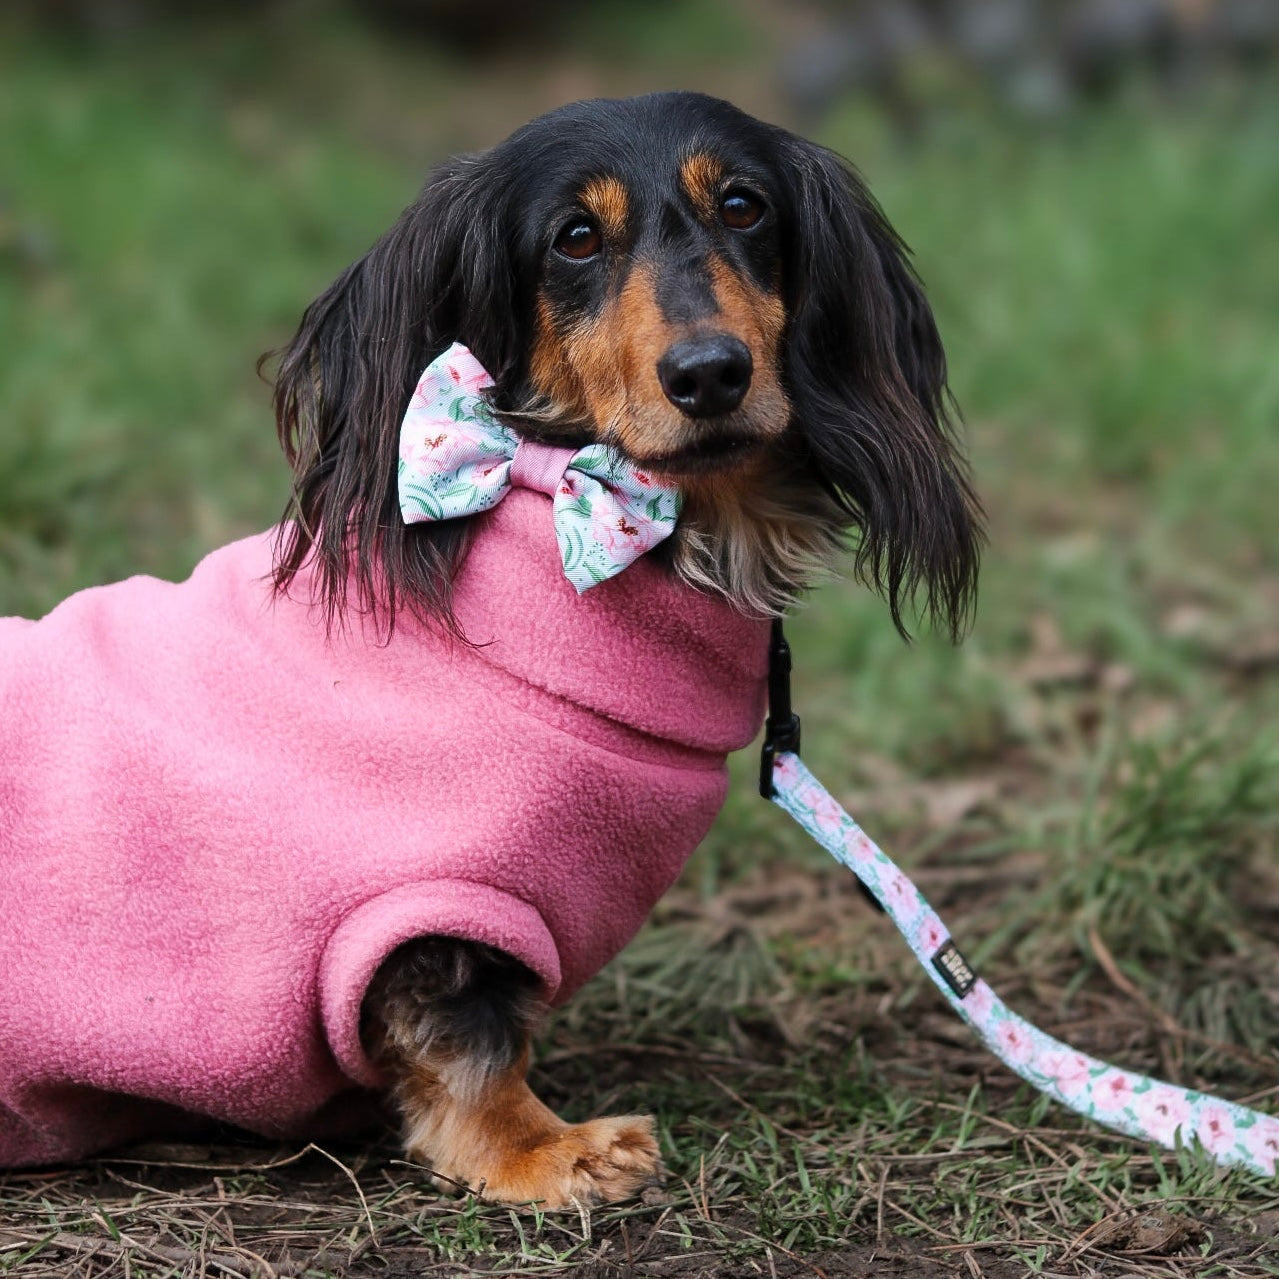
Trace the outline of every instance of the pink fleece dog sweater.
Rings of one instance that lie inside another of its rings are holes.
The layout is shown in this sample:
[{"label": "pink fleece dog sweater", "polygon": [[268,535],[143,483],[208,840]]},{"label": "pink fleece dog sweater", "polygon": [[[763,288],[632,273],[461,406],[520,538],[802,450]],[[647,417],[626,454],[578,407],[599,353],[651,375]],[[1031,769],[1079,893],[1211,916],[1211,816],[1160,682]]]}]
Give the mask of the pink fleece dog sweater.
[{"label": "pink fleece dog sweater", "polygon": [[768,628],[684,587],[645,560],[580,597],[563,577],[546,497],[521,489],[484,516],[455,590],[458,617],[475,648],[448,642],[404,617],[387,645],[361,634],[359,620],[327,640],[304,573],[289,600],[270,598],[271,533],[211,553],[181,585],[142,577],[75,595],[42,620],[0,619],[0,1165],[74,1159],[132,1138],[181,1132],[203,1115],[273,1136],[317,1133],[357,1104],[351,1087],[381,1082],[359,1046],[359,1002],[378,963],[401,941],[430,932],[481,940],[515,955],[542,977],[549,998],[563,1001],[628,941],[709,827],[726,793],[725,754],[750,742],[762,719]]}]

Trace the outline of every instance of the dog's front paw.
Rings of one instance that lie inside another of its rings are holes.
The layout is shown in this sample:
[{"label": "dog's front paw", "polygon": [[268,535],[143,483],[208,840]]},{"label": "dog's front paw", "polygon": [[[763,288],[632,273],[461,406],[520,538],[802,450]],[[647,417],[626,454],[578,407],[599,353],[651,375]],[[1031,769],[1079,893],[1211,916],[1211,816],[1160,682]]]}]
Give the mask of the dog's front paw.
[{"label": "dog's front paw", "polygon": [[661,1182],[664,1172],[651,1116],[621,1116],[602,1118],[575,1125],[567,1125],[522,1150],[508,1152],[490,1169],[475,1168],[466,1180],[487,1201],[513,1205],[533,1203],[548,1211],[618,1202],[635,1196],[646,1187]]}]

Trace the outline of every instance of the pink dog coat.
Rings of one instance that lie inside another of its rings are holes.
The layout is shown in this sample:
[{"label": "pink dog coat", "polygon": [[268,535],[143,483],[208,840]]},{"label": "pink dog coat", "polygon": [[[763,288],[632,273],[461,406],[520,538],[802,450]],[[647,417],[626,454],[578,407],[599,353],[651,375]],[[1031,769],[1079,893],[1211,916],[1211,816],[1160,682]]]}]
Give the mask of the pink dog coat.
[{"label": "pink dog coat", "polygon": [[552,1000],[563,1001],[628,941],[711,824],[726,793],[725,753],[748,744],[762,720],[768,627],[688,589],[646,560],[579,597],[562,575],[545,496],[517,490],[485,516],[456,586],[457,615],[475,648],[446,641],[404,617],[388,645],[360,635],[360,622],[327,640],[303,574],[291,599],[270,599],[271,533],[211,553],[182,585],[142,577],[75,595],[42,620],[0,619],[0,1165],[72,1159],[139,1136],[180,1131],[198,1114],[271,1135],[316,1133],[356,1104],[346,1089],[380,1082],[359,1044],[359,1003],[376,966],[399,942],[428,932],[466,937],[501,947],[536,971]]}]

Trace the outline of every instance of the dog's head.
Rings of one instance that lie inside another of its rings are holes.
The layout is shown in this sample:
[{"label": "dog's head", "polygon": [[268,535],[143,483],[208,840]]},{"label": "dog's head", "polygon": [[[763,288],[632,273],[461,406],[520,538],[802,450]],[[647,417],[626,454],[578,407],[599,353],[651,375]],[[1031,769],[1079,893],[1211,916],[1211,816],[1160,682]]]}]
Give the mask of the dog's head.
[{"label": "dog's head", "polygon": [[279,431],[296,473],[294,523],[287,527],[276,580],[283,588],[311,554],[331,613],[341,612],[354,579],[363,606],[448,619],[451,576],[466,547],[468,520],[404,527],[396,503],[399,422],[423,367],[453,341],[464,341],[496,380],[490,401],[525,434],[564,444],[603,440],[681,485],[688,504],[671,553],[690,579],[750,606],[774,609],[805,584],[800,578],[849,526],[858,529],[856,570],[884,592],[900,627],[902,606],[919,586],[929,609],[957,633],[968,615],[978,562],[978,512],[948,427],[944,356],[931,312],[902,244],[855,173],[831,152],[701,94],[665,93],[634,99],[579,102],[540,117],[488,152],[443,164],[395,225],[309,308],[281,362],[275,389]]}]

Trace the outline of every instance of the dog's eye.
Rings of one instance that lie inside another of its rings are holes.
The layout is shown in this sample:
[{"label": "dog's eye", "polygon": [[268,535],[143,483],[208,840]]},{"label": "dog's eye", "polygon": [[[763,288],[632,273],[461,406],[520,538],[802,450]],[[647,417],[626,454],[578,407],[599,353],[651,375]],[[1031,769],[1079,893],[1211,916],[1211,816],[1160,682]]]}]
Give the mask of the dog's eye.
[{"label": "dog's eye", "polygon": [[567,224],[560,230],[554,243],[555,250],[565,257],[575,260],[584,260],[596,255],[602,247],[602,237],[598,229],[587,219],[575,219]]},{"label": "dog's eye", "polygon": [[745,230],[752,228],[761,220],[765,211],[765,206],[762,200],[752,192],[741,188],[731,188],[722,198],[720,204],[720,216],[724,224],[732,229]]}]

